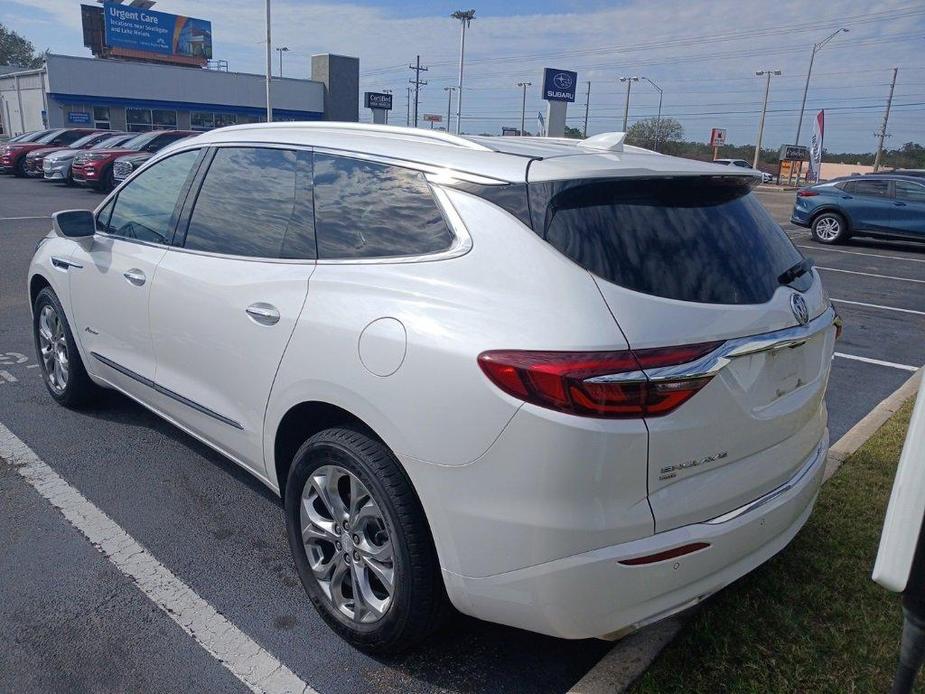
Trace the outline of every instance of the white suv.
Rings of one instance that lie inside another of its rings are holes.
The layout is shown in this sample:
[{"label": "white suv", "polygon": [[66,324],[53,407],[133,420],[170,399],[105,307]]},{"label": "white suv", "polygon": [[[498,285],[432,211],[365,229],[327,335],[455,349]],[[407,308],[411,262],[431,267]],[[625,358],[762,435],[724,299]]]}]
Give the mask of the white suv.
[{"label": "white suv", "polygon": [[323,618],[346,639],[369,650],[394,651],[420,640],[438,625],[450,604],[468,615],[565,638],[614,637],[695,603],[756,567],[784,547],[808,518],[821,481],[828,442],[824,396],[838,323],[817,275],[751,193],[756,174],[624,147],[622,132],[585,139],[465,138],[402,128],[327,123],[232,126],[185,140],[153,157],[94,211],[57,212],[54,230],[35,252],[28,276],[36,346],[51,397],[65,406],[86,403],[98,385],[121,391],[241,465],[284,498],[292,556],[305,589]]}]

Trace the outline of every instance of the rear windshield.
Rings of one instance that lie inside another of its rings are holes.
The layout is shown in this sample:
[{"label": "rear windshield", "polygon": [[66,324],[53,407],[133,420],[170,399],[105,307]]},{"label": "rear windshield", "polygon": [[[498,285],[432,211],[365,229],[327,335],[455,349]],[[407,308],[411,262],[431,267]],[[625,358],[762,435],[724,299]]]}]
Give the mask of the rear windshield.
[{"label": "rear windshield", "polygon": [[[633,180],[586,180],[529,184],[530,206],[534,230],[566,256],[601,278],[631,290],[683,301],[722,304],[755,304],[768,302],[779,285],[778,277],[804,258],[751,192],[750,182],[730,177]],[[805,288],[811,281],[811,274],[805,275],[790,286]]]}]

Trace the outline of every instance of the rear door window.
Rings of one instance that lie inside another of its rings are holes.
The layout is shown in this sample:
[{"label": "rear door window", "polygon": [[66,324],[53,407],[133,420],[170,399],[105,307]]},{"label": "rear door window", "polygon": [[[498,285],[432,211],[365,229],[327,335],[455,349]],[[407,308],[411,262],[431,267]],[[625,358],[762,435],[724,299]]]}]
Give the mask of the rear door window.
[{"label": "rear door window", "polygon": [[452,244],[453,237],[423,175],[410,169],[345,157],[314,153],[314,170],[315,221],[317,229],[319,258],[347,259],[425,255],[445,250]]},{"label": "rear door window", "polygon": [[[684,301],[720,304],[755,304],[768,302],[779,286],[778,277],[803,257],[750,191],[750,183],[735,179],[679,179],[593,180],[529,184],[534,230],[566,256],[601,278],[634,291]],[[804,290],[812,280],[808,273],[789,286]]]},{"label": "rear door window", "polygon": [[307,151],[253,147],[223,147],[217,149],[195,202],[186,234],[184,246],[188,249],[229,255],[266,258],[314,259],[316,254],[312,215],[311,188],[311,153]]},{"label": "rear door window", "polygon": [[918,203],[925,203],[925,186],[911,182],[901,181],[895,181],[895,196],[897,200]]},{"label": "rear door window", "polygon": [[885,180],[859,180],[851,183],[850,192],[856,195],[870,197],[888,198],[890,196],[889,189],[889,181]]}]

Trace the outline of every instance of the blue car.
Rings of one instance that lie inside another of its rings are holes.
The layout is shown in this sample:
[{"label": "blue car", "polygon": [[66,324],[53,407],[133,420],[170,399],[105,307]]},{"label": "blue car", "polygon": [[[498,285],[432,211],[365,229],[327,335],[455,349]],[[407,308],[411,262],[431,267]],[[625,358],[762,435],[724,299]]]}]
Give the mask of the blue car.
[{"label": "blue car", "polygon": [[890,174],[871,174],[832,181],[798,189],[790,222],[811,229],[813,240],[825,244],[836,244],[854,236],[866,236],[925,241],[925,178]]}]

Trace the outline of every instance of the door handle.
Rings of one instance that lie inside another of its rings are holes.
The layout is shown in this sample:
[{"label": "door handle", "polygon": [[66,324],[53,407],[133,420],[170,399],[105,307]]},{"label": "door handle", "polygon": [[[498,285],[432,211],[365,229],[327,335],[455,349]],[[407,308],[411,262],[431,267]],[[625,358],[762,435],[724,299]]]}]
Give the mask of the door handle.
[{"label": "door handle", "polygon": [[251,305],[246,308],[246,313],[257,323],[268,326],[276,324],[280,319],[280,314],[278,310],[270,304],[262,302],[258,302]]},{"label": "door handle", "polygon": [[141,286],[145,284],[146,280],[146,276],[144,272],[137,268],[133,268],[123,273],[123,276],[132,284],[136,286]]}]

